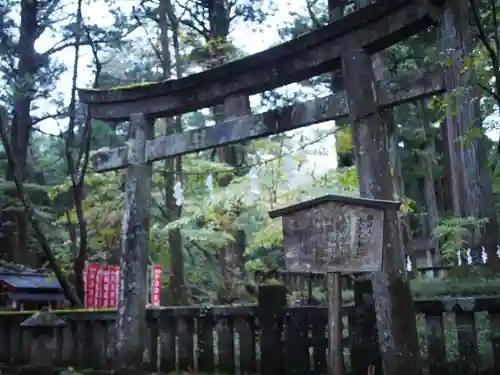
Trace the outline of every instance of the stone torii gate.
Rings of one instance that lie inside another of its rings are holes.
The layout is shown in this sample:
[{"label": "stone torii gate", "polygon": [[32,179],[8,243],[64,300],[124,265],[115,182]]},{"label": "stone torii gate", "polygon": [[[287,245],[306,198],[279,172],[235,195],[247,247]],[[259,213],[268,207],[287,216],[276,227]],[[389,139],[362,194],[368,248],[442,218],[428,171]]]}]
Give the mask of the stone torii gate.
[{"label": "stone torii gate", "polygon": [[[131,87],[106,90],[79,90],[80,101],[88,105],[93,118],[108,121],[131,121],[130,139],[124,147],[97,151],[92,160],[95,171],[102,172],[127,168],[121,266],[125,289],[119,304],[118,318],[117,371],[138,371],[142,363],[146,328],[146,283],[151,193],[152,162],[158,160],[242,141],[271,135],[325,121],[349,117],[353,124],[353,136],[359,173],[363,177],[360,182],[360,194],[369,198],[392,199],[393,190],[387,145],[387,128],[379,110],[423,97],[443,92],[440,74],[419,73],[411,77],[402,77],[397,81],[375,81],[371,56],[435,23],[435,15],[444,1],[418,0],[379,0],[335,22],[276,47],[185,78]],[[372,277],[383,369],[386,375],[421,374],[421,363],[413,354],[418,352],[415,322],[408,318],[414,315],[409,289],[404,277],[404,265],[396,217],[390,217],[387,238],[384,271]],[[347,90],[322,99],[301,103],[255,115],[235,116],[216,126],[153,139],[155,119],[177,115],[225,103],[331,71],[340,68]],[[363,354],[353,367],[354,373],[366,374],[368,365],[377,364],[378,358],[369,358],[368,352],[373,352],[372,336],[364,341],[359,335],[354,339],[353,350]],[[368,297],[360,307],[360,315],[369,314],[374,306]],[[373,330],[366,326],[369,335],[373,335]]]}]

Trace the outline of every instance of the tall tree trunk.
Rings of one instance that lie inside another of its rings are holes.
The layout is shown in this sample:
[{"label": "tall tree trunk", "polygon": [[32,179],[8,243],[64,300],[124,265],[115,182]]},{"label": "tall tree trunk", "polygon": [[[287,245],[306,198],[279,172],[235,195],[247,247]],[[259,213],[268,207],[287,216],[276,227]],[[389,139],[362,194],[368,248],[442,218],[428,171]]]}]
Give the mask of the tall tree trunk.
[{"label": "tall tree trunk", "polygon": [[[439,212],[437,204],[436,190],[435,187],[436,185],[433,171],[436,158],[434,140],[428,138],[430,133],[431,125],[431,121],[426,106],[425,99],[420,99],[417,103],[418,113],[422,121],[424,138],[426,145],[424,153],[421,157],[422,163],[422,167],[424,174],[424,199],[427,216],[426,224],[426,234],[432,237],[432,231],[437,227],[439,220]],[[438,244],[432,241],[435,259],[440,260]]]},{"label": "tall tree trunk", "polygon": [[[38,69],[37,54],[35,48],[35,43],[39,35],[38,22],[38,11],[39,5],[37,0],[21,0],[20,31],[17,48],[19,57],[16,75],[16,85],[14,93],[14,112],[10,137],[13,152],[17,161],[22,181],[26,181],[28,169],[28,153],[32,124],[30,112],[35,90],[34,86]],[[29,242],[29,235],[30,229],[29,222],[25,212],[4,215],[4,221],[16,222],[16,230],[4,233],[7,248],[12,250],[11,260],[16,263],[32,266],[36,266],[35,252],[30,249]],[[10,181],[14,181],[14,172],[9,166],[6,177]]]},{"label": "tall tree trunk", "polygon": [[[230,25],[230,10],[225,1],[221,0],[214,0],[209,3],[208,9],[210,25],[210,39],[214,42],[215,48],[212,54],[212,67],[222,64],[227,62],[230,57],[227,54],[225,46],[227,45]],[[221,250],[218,256],[223,275],[225,285],[219,293],[218,299],[223,302],[228,300],[231,291],[233,287],[233,280],[234,272],[238,269],[243,270],[243,255],[245,250],[246,238],[245,231],[237,228],[233,234],[236,239],[235,243],[227,248]],[[216,106],[213,111],[216,124],[232,118],[242,116],[251,112],[249,100],[248,96],[237,96],[226,99],[224,104]],[[237,168],[245,154],[243,143],[235,145],[223,146],[218,149],[219,159],[223,162]],[[231,178],[226,178],[219,179],[219,185],[223,187],[230,184]]]},{"label": "tall tree trunk", "polygon": [[443,156],[443,175],[441,181],[440,189],[441,205],[441,212],[445,215],[449,215],[453,214],[453,206],[454,208],[453,199],[452,181],[451,162],[451,152],[452,150],[448,147],[449,143],[448,138],[448,122],[445,120],[440,123],[440,131],[442,140],[440,150]]},{"label": "tall tree trunk", "polygon": [[[473,46],[470,23],[469,4],[464,1],[454,1],[449,4],[440,20],[440,40],[443,59],[445,67],[445,83],[448,94],[446,125],[450,164],[451,186],[453,201],[453,212],[455,216],[470,216],[480,218],[488,218],[489,221],[484,231],[472,231],[468,240],[471,245],[484,244],[495,245],[498,240],[498,222],[494,206],[491,177],[487,167],[483,140],[470,131],[480,126],[479,117],[477,110],[474,86],[475,79],[473,69],[466,67],[468,62],[472,57]],[[495,249],[490,247],[489,259],[496,260]]]},{"label": "tall tree trunk", "polygon": [[[170,0],[160,0],[159,9],[159,19],[161,43],[161,49],[163,74],[165,79],[171,78],[171,70],[174,65],[179,79],[181,75],[179,55],[178,34],[178,23]],[[181,233],[179,229],[172,229],[168,236],[168,247],[170,258],[170,262],[168,274],[167,299],[168,304],[177,305],[188,304],[188,298],[185,286],[184,255],[183,243]],[[182,156],[177,157],[164,160],[165,171],[164,184],[166,202],[165,213],[169,222],[177,220],[181,214],[181,207],[177,206],[173,193],[173,188],[177,178],[181,182],[182,174]],[[176,132],[182,132],[182,121],[179,115],[174,118],[166,119],[165,130],[166,135],[172,134]],[[171,56],[170,49],[173,45],[176,54],[175,63]],[[172,28],[173,37],[171,42],[169,35],[169,28]]]},{"label": "tall tree trunk", "polygon": [[[404,196],[404,182],[400,164],[397,145],[398,141],[398,135],[394,118],[394,108],[387,108],[382,114],[388,126],[389,138],[387,147],[390,153],[390,166],[396,193],[400,199]],[[373,68],[375,81],[380,82],[390,80],[391,76],[389,69],[389,52],[385,51],[373,55]]]},{"label": "tall tree trunk", "polygon": [[[71,182],[71,192],[72,200],[78,223],[78,241],[76,234],[76,227],[68,217],[67,223],[69,228],[70,239],[74,256],[73,266],[75,290],[80,300],[84,301],[85,287],[84,278],[83,276],[88,249],[88,234],[83,201],[84,199],[84,184],[89,158],[92,131],[90,113],[86,113],[84,126],[81,129],[80,139],[77,144],[75,141],[75,131],[77,119],[77,105],[76,90],[79,67],[80,49],[82,34],[84,28],[82,10],[82,4],[83,0],[78,0],[75,21],[76,26],[75,37],[75,44],[73,66],[72,86],[68,111],[69,117],[65,148],[66,160],[68,172]],[[100,70],[96,65],[96,74],[94,80],[94,88],[98,81]],[[76,148],[79,152],[73,152]]]}]

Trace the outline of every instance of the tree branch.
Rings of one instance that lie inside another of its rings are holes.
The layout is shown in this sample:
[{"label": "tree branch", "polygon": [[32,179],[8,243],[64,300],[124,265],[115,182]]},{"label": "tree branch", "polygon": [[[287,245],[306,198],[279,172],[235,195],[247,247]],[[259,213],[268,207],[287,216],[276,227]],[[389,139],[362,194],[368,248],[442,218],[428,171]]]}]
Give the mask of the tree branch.
[{"label": "tree branch", "polygon": [[321,21],[320,23],[314,12],[312,8],[313,8],[313,6],[317,1],[306,0],[306,6],[308,13],[308,14],[313,25],[313,28],[318,28],[322,26]]},{"label": "tree branch", "polygon": [[[88,29],[84,24],[82,10],[82,0],[78,0],[78,4],[76,14],[76,21],[77,29],[75,35],[74,68],[73,69],[71,98],[68,110],[69,114],[69,121],[65,149],[68,172],[70,175],[72,187],[71,191],[78,223],[79,233],[79,244],[77,247],[75,232],[72,222],[68,219],[72,246],[76,255],[73,267],[75,275],[76,284],[76,288],[79,295],[83,296],[85,291],[84,286],[83,273],[88,253],[88,232],[83,203],[84,197],[83,191],[84,187],[84,181],[87,169],[89,159],[91,138],[92,131],[90,113],[87,111],[85,119],[85,123],[80,142],[78,155],[76,161],[73,156],[71,150],[74,144],[76,120],[77,113],[76,108],[76,91],[78,72],[80,44],[84,30],[91,43],[90,33]],[[101,69],[99,67],[94,78],[94,85],[96,87]],[[92,50],[94,55],[94,59],[98,59],[97,52],[97,47],[92,42]]]},{"label": "tree branch", "polygon": [[44,131],[39,128],[33,127],[32,130],[37,132],[46,136],[53,137],[61,139],[65,139],[64,138],[61,134],[52,134]]},{"label": "tree branch", "polygon": [[486,92],[494,98],[497,102],[498,103],[500,103],[500,95],[496,93],[488,87],[484,85],[483,84],[478,82],[477,85]]},{"label": "tree branch", "polygon": [[[470,5],[473,14],[474,20],[478,29],[479,39],[486,49],[490,58],[491,63],[493,68],[493,72],[495,79],[495,84],[496,94],[493,94],[496,101],[497,101],[497,105],[500,105],[499,97],[500,91],[500,65],[498,53],[499,51],[495,51],[490,42],[487,35],[479,13],[479,10],[475,0],[469,0]],[[495,32],[499,32],[496,29]]]},{"label": "tree branch", "polygon": [[490,2],[492,9],[492,14],[494,30],[493,37],[495,41],[495,46],[497,53],[497,55],[500,50],[500,41],[498,25],[497,12],[496,0],[490,0]]},{"label": "tree branch", "polygon": [[[64,40],[57,43],[53,46],[41,54],[41,56],[47,57],[55,53],[60,52],[68,48],[75,48],[77,43],[74,41],[64,41]],[[110,39],[105,39],[94,41],[90,38],[86,41],[82,41],[78,42],[79,47],[85,46],[89,46],[99,44],[106,44],[114,42],[119,42],[136,30],[134,29],[128,31],[124,34],[116,38]]]},{"label": "tree branch", "polygon": [[56,119],[63,116],[67,115],[67,112],[65,111],[61,112],[58,112],[54,114],[47,114],[37,118],[34,118],[32,122],[32,126],[36,125],[39,123],[49,119]]},{"label": "tree branch", "polygon": [[154,44],[149,35],[147,29],[143,23],[138,16],[133,9],[132,15],[136,22],[138,26],[138,27],[142,27],[146,35],[148,41],[155,54],[161,65],[163,65],[163,61],[161,52],[159,50]]},{"label": "tree branch", "polygon": [[205,25],[202,19],[199,18],[196,12],[192,11],[189,5],[182,5],[176,0],[177,5],[185,12],[188,13],[190,19],[193,19],[198,25],[198,26],[194,24],[191,20],[187,20],[179,19],[179,22],[191,28],[195,31],[200,34],[200,36],[206,39],[210,39],[210,31]]}]

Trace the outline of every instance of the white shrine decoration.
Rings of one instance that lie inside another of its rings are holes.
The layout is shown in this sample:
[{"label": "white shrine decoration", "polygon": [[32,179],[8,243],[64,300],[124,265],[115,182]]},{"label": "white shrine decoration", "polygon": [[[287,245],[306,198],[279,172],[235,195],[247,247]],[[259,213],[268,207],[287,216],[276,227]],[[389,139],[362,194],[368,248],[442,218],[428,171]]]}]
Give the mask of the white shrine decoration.
[{"label": "white shrine decoration", "polygon": [[292,190],[296,188],[296,180],[295,167],[293,157],[291,154],[286,154],[284,158],[283,169],[284,176],[287,184],[288,188]]},{"label": "white shrine decoration", "polygon": [[408,272],[411,272],[412,270],[412,262],[410,257],[408,255],[407,257],[406,268]]},{"label": "white shrine decoration", "polygon": [[177,206],[181,206],[184,202],[184,198],[182,184],[180,181],[176,181],[173,188],[173,196],[176,201],[176,204]]},{"label": "white shrine decoration", "polygon": [[[296,189],[298,185],[297,180],[297,167],[293,157],[293,152],[283,155],[283,173],[286,187],[291,190]],[[250,201],[255,202],[260,198],[261,192],[259,187],[258,164],[255,164],[250,170],[247,176],[249,182],[248,197]],[[177,179],[172,189],[176,205],[180,207],[184,204],[185,200],[183,186],[181,180]],[[205,185],[211,202],[215,202],[215,195],[214,178],[213,171],[207,174],[205,181]],[[267,163],[269,159],[264,162]]]},{"label": "white shrine decoration", "polygon": [[[461,267],[464,263],[461,257],[465,256],[465,265],[473,265],[474,261],[472,255],[472,248],[466,249],[457,249],[456,252],[457,265]],[[481,264],[488,264],[488,255],[485,247],[483,245],[481,248]],[[413,269],[413,264],[411,258],[407,254],[406,259],[406,270],[410,273]],[[500,245],[497,245],[497,249],[496,254],[500,260]]]},{"label": "white shrine decoration", "polygon": [[468,265],[472,265],[473,261],[471,253],[471,249],[469,249],[471,248],[467,249],[467,263]]},{"label": "white shrine decoration", "polygon": [[248,176],[250,184],[249,190],[248,192],[248,196],[251,201],[257,201],[260,196],[259,181],[257,172],[255,168],[252,168],[249,173]]},{"label": "white shrine decoration", "polygon": [[485,248],[486,247],[482,246],[481,257],[483,265],[484,264],[486,264],[488,259],[487,253]]},{"label": "white shrine decoration", "polygon": [[209,193],[210,201],[213,202],[214,200],[214,189],[213,180],[213,176],[211,173],[207,176],[205,184],[207,188]]}]

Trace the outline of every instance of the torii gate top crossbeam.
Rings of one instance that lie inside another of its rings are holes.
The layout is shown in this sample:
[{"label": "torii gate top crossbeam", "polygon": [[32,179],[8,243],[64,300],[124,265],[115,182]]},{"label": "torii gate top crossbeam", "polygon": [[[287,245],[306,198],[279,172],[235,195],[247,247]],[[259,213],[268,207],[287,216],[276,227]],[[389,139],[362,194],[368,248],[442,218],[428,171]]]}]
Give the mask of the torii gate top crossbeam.
[{"label": "torii gate top crossbeam", "polygon": [[[324,98],[303,102],[254,115],[247,115],[227,120],[214,126],[160,137],[146,142],[146,161],[150,162],[188,153],[195,152],[247,140],[259,138],[292,130],[322,122],[341,119],[348,115],[347,102],[345,92],[340,92]],[[408,75],[398,78],[398,82],[386,81],[379,82],[376,92],[379,107],[393,107],[420,98],[443,93],[442,72],[437,72],[419,72],[416,76]],[[110,150],[106,149],[97,150],[92,157],[93,167],[96,172],[105,172],[128,167],[128,146],[122,146]]]},{"label": "torii gate top crossbeam", "polygon": [[370,53],[376,53],[410,36],[434,23],[435,6],[442,6],[443,1],[435,0],[380,0],[337,21],[310,33],[262,52],[232,62],[211,70],[174,80],[169,80],[157,83],[112,89],[103,91],[84,89],[78,90],[81,102],[88,104],[93,118],[112,121],[127,120],[132,114],[137,113],[159,117],[167,117],[201,109],[222,103],[226,97],[237,94],[252,95],[340,68],[340,55],[346,44],[360,46]]}]

